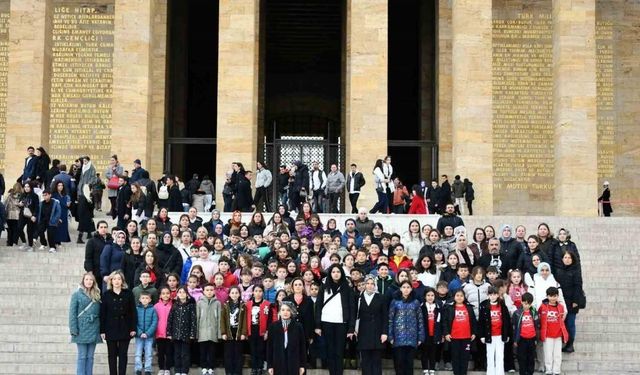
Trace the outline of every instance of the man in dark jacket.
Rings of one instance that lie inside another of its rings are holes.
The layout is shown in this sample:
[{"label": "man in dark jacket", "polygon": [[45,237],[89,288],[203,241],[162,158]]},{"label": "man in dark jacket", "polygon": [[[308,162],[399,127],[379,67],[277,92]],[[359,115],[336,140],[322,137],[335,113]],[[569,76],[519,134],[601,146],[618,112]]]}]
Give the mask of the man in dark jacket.
[{"label": "man in dark jacket", "polygon": [[146,201],[145,213],[146,217],[151,217],[155,206],[155,204],[158,200],[157,189],[154,181],[150,179],[149,172],[146,170],[142,172],[142,176],[137,182],[145,189]]},{"label": "man in dark jacket", "polygon": [[28,155],[25,159],[25,165],[24,163],[23,173],[18,180],[18,182],[24,183],[35,178],[35,174],[36,164],[37,159],[35,155],[35,149],[32,145],[27,148]]},{"label": "man in dark jacket", "polygon": [[347,175],[346,184],[346,188],[349,195],[349,200],[351,204],[351,213],[353,214],[358,213],[357,202],[359,198],[361,188],[365,185],[366,181],[362,173],[357,170],[357,164],[351,164],[351,172]]},{"label": "man in dark jacket", "polygon": [[166,182],[168,189],[169,196],[168,201],[168,210],[171,212],[183,212],[182,201],[182,196],[174,175],[170,175],[166,177]]},{"label": "man in dark jacket", "polygon": [[453,203],[448,203],[446,206],[446,210],[444,214],[439,219],[437,223],[437,228],[440,233],[443,233],[445,227],[448,225],[452,226],[454,229],[459,226],[464,226],[464,221],[460,217],[455,214],[455,209]]},{"label": "man in dark jacket", "polygon": [[473,213],[473,209],[472,205],[473,201],[475,198],[475,192],[473,187],[473,183],[468,179],[466,178],[464,179],[465,191],[465,199],[467,203],[468,213],[471,216]]},{"label": "man in dark jacket", "polygon": [[117,192],[116,205],[117,226],[122,229],[126,227],[126,223],[131,217],[131,208],[129,204],[130,199],[132,194],[131,189],[127,181],[124,177],[119,177],[119,187]]},{"label": "man in dark jacket", "polygon": [[290,196],[291,202],[290,206],[292,211],[294,210],[297,211],[301,202],[300,196],[303,191],[306,195],[309,184],[309,170],[307,166],[300,161],[296,161],[294,164],[295,167],[293,171],[294,175],[293,183],[290,187]]},{"label": "man in dark jacket", "polygon": [[97,230],[92,238],[87,241],[85,248],[85,253],[84,268],[86,272],[92,272],[96,279],[97,280],[102,280],[102,276],[100,272],[100,256],[105,245],[111,241],[111,239],[108,230],[108,225],[106,221],[99,221],[97,224]]},{"label": "man in dark jacket", "polygon": [[505,279],[509,269],[504,266],[506,263],[504,259],[505,258],[500,249],[500,241],[496,238],[491,238],[488,242],[488,249],[489,253],[482,256],[478,259],[478,264],[486,270],[490,266],[495,266],[498,270],[498,277]]},{"label": "man in dark jacket", "polygon": [[131,175],[129,181],[132,184],[136,182],[140,179],[142,178],[142,173],[146,171],[141,167],[141,163],[140,159],[136,159],[134,162],[134,167],[131,173]]},{"label": "man in dark jacket", "polygon": [[440,200],[440,207],[446,207],[446,205],[452,202],[452,189],[450,184],[448,180],[448,176],[443,174],[441,177],[442,177],[441,191],[439,196]]}]

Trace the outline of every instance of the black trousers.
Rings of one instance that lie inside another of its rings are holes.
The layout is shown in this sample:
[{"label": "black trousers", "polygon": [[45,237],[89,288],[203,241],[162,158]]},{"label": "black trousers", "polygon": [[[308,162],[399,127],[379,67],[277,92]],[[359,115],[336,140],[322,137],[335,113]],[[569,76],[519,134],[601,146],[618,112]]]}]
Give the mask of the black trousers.
[{"label": "black trousers", "polygon": [[[113,216],[111,217],[114,218],[115,218],[116,206],[117,197],[109,197],[110,204],[110,208],[109,215]],[[123,229],[125,228],[120,228]]]},{"label": "black trousers", "polygon": [[508,342],[504,343],[504,367],[506,373],[510,370],[515,370],[514,352],[513,349],[513,342],[514,341],[510,340]]},{"label": "black trousers", "polygon": [[520,375],[534,375],[536,352],[536,342],[534,338],[528,339],[520,338],[518,342],[517,348],[517,352],[519,367],[519,371]]},{"label": "black trousers", "polygon": [[487,361],[486,349],[486,345],[480,342],[479,338],[476,338],[475,342],[476,350],[472,354],[474,365],[474,370],[479,371],[486,371]]},{"label": "black trousers", "polygon": [[171,341],[172,340],[159,338],[156,340],[157,348],[157,357],[158,365],[160,370],[168,370],[173,366],[174,360],[173,345]]},{"label": "black trousers", "polygon": [[229,340],[224,342],[224,360],[225,374],[234,375],[238,375],[242,374],[243,361],[242,354],[243,342],[235,340]]},{"label": "black trousers", "polygon": [[214,345],[216,344],[212,341],[204,341],[198,343],[200,354],[199,360],[201,369],[215,369],[214,357],[215,351]]},{"label": "black trousers", "polygon": [[323,189],[313,190],[313,211],[316,213],[323,213],[324,192],[324,190]]},{"label": "black trousers", "polygon": [[[19,233],[18,232],[18,220],[10,219],[11,220],[7,220],[7,225],[8,229],[7,234],[7,246],[13,246],[15,243],[17,246]],[[22,236],[24,237],[24,233]]]},{"label": "black trousers", "polygon": [[452,359],[453,375],[465,375],[467,374],[470,355],[470,349],[471,339],[452,339],[450,343],[451,359]]},{"label": "black trousers", "polygon": [[266,344],[264,339],[259,333],[259,328],[257,325],[251,327],[251,334],[249,338],[251,358],[252,369],[263,369],[265,359],[266,351]]},{"label": "black trousers", "polygon": [[415,356],[416,348],[412,346],[399,346],[393,348],[394,362],[394,367],[396,375],[413,375],[413,361]]},{"label": "black trousers", "polygon": [[33,246],[34,237],[38,234],[36,232],[37,224],[34,222],[29,218],[22,217],[20,220],[19,225],[19,234],[24,237],[24,229],[26,226],[27,230],[27,234],[28,244],[30,247]]},{"label": "black trousers", "polygon": [[467,201],[468,215],[473,215],[473,210],[472,205],[473,201]]},{"label": "black trousers", "polygon": [[360,193],[350,193],[349,196],[350,203],[352,207],[351,212],[353,214],[357,214],[358,212],[357,202],[359,198]]},{"label": "black trousers", "polygon": [[[45,246],[54,247],[55,245],[55,235],[56,227],[50,226],[45,226],[41,225],[39,228],[39,233],[40,243]],[[45,236],[46,233],[46,238]]]},{"label": "black trousers", "polygon": [[175,373],[188,373],[190,366],[190,345],[188,342],[179,340],[173,340],[174,350],[174,355]]},{"label": "black trousers", "polygon": [[434,341],[433,337],[427,337],[426,341],[422,345],[422,351],[421,362],[423,370],[435,370],[437,346]]},{"label": "black trousers", "polygon": [[324,336],[325,340],[327,360],[327,365],[330,375],[343,375],[343,363],[347,329],[347,325],[343,323],[330,323],[322,322],[321,326],[322,332],[322,336]]},{"label": "black trousers", "polygon": [[130,339],[125,340],[107,340],[107,341],[109,372],[110,375],[125,375],[127,366],[128,356],[128,350]]},{"label": "black trousers", "polygon": [[260,187],[256,189],[254,200],[255,208],[256,212],[270,211],[270,207],[269,200],[268,191],[266,187]]},{"label": "black trousers", "polygon": [[373,350],[360,350],[361,362],[362,375],[382,375],[382,364],[381,360],[382,356],[382,350],[375,349]]},{"label": "black trousers", "polygon": [[332,193],[328,193],[329,203],[329,212],[332,213],[338,213],[338,202],[340,195],[340,193],[336,192],[330,192]]}]

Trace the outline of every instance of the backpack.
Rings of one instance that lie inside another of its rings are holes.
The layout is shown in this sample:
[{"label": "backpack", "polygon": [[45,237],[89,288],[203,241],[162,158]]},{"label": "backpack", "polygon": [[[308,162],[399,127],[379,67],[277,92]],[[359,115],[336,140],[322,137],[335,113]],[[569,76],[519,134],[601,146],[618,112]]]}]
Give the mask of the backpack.
[{"label": "backpack", "polygon": [[159,189],[158,194],[158,199],[163,200],[165,200],[169,198],[169,196],[168,189],[166,185],[162,185]]}]

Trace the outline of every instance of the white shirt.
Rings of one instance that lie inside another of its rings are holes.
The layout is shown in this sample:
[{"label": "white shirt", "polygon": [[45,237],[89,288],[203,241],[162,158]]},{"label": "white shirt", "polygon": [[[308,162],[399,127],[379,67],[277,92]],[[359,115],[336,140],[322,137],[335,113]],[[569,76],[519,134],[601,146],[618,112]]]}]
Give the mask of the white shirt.
[{"label": "white shirt", "polygon": [[[340,294],[334,297],[323,306],[321,317],[321,322],[334,323],[344,323],[341,298]],[[330,298],[332,294],[328,293],[330,292],[326,290],[324,292],[324,300],[326,301]]]},{"label": "white shirt", "polygon": [[[310,188],[311,190],[315,190],[324,189],[326,185],[326,182],[327,178],[325,173],[321,170],[312,170],[310,173],[311,178],[310,179]],[[320,176],[322,176],[322,181],[321,183]]]}]

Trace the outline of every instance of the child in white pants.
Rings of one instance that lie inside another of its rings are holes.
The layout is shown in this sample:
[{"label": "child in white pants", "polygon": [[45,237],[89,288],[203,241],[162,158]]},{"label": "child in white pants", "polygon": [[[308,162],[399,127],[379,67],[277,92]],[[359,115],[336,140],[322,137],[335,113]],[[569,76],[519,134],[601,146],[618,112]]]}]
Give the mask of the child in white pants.
[{"label": "child in white pants", "polygon": [[543,344],[544,355],[545,373],[549,375],[561,374],[562,352],[562,344],[568,340],[568,333],[564,321],[566,316],[566,312],[563,305],[558,303],[559,293],[558,288],[553,287],[549,287],[546,292],[547,298],[543,302],[539,309],[540,321],[541,326],[540,333],[540,340]]},{"label": "child in white pants", "polygon": [[494,286],[488,287],[488,295],[489,299],[484,301],[480,304],[479,315],[479,323],[480,339],[482,343],[486,344],[487,366],[487,375],[504,375],[504,343],[508,341],[511,335],[512,329],[509,312],[504,301],[500,296],[498,289]]}]

